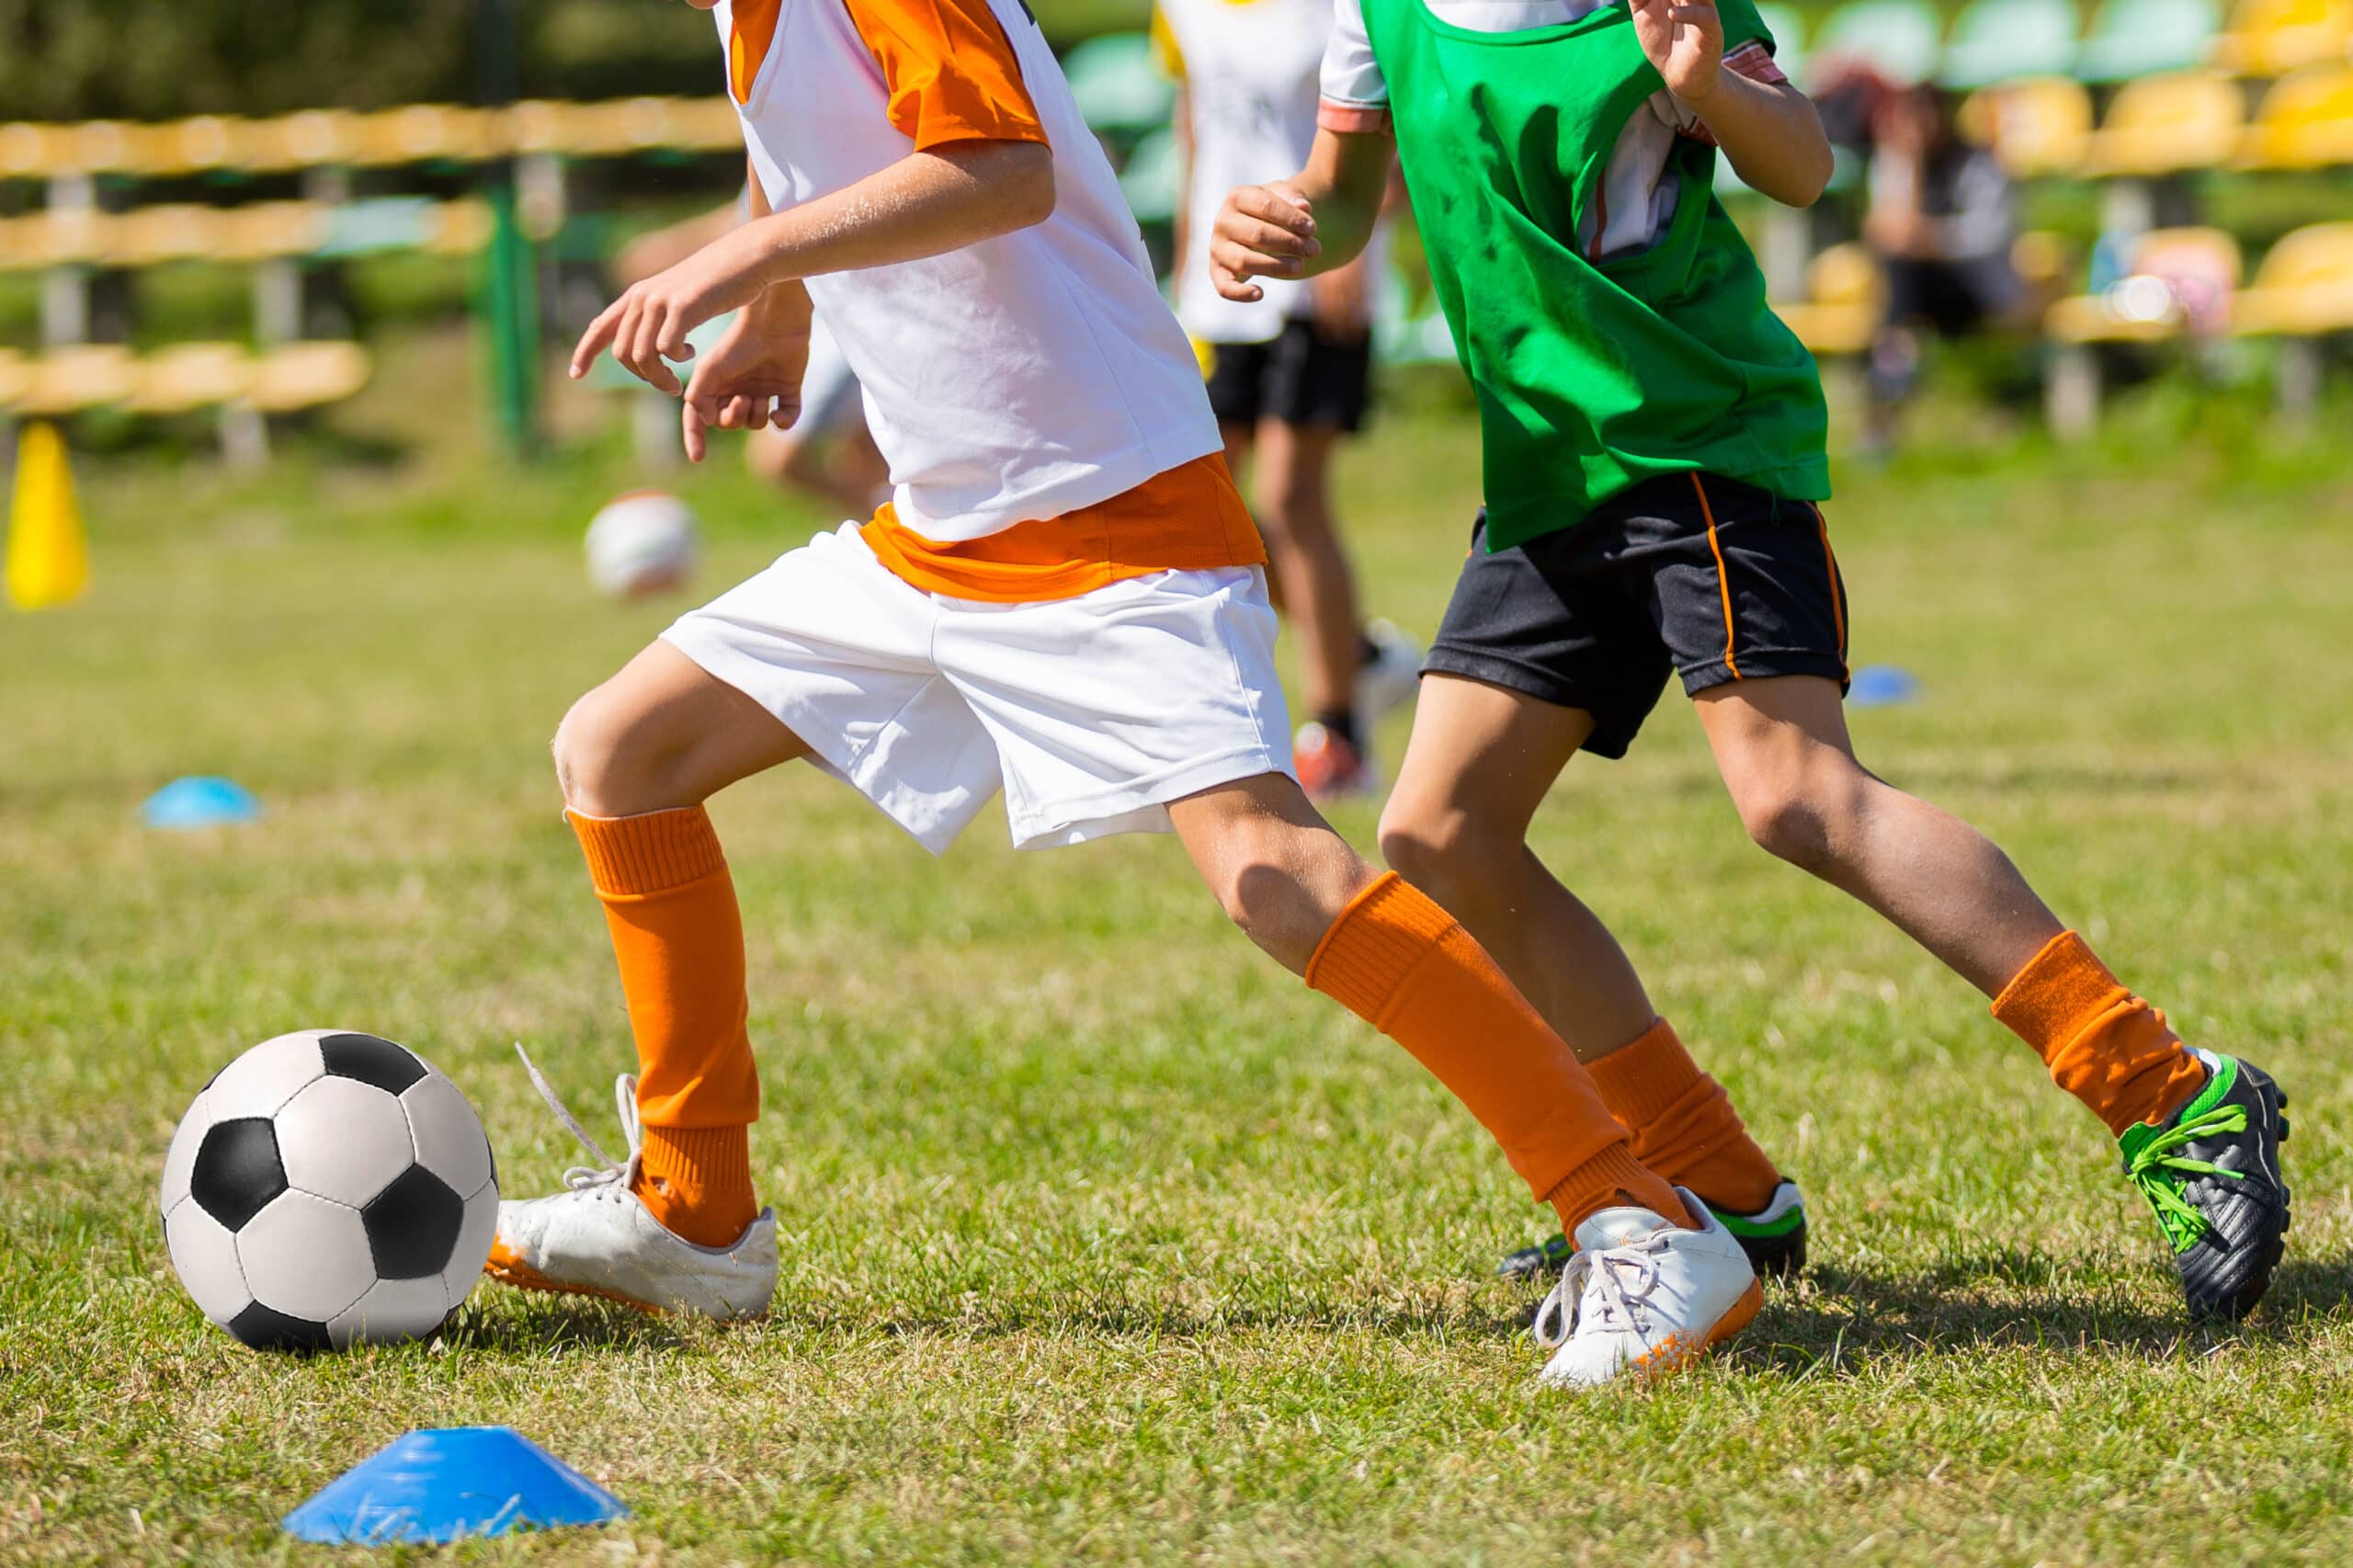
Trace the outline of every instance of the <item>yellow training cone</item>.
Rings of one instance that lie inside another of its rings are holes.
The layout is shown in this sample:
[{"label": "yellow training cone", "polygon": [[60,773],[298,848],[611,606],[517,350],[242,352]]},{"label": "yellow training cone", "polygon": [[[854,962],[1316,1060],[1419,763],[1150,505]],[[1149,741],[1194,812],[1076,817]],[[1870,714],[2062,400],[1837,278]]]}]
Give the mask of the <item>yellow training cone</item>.
[{"label": "yellow training cone", "polygon": [[5,571],[9,597],[17,608],[31,611],[66,603],[80,596],[89,578],[84,531],[63,441],[52,425],[31,422],[20,433]]}]

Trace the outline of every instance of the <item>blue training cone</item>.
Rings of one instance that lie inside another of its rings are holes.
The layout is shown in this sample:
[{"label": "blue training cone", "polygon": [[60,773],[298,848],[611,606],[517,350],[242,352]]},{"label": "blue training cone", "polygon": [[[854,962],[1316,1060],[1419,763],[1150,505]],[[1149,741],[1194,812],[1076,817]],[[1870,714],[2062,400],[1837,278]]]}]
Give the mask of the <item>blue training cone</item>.
[{"label": "blue training cone", "polygon": [[1916,699],[1920,691],[1920,682],[1909,671],[1893,665],[1874,665],[1857,669],[1852,674],[1847,702],[1850,707],[1866,708],[1899,705]]},{"label": "blue training cone", "polygon": [[446,1544],[468,1538],[495,1536],[511,1530],[600,1524],[629,1516],[626,1506],[509,1426],[483,1426],[411,1431],[346,1472],[283,1518],[282,1528],[301,1540],[325,1544]]},{"label": "blue training cone", "polygon": [[260,803],[252,793],[231,779],[217,777],[188,776],[172,780],[149,798],[142,807],[144,820],[151,828],[190,829],[254,822],[263,814]]}]

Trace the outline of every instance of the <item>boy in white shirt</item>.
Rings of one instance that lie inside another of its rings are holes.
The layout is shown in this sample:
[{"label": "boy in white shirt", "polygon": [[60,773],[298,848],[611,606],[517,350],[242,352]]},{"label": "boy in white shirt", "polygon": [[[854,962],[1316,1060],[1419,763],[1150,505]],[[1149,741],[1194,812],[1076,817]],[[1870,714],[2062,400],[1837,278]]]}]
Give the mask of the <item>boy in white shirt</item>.
[{"label": "boy in white shirt", "polygon": [[[1290,773],[1258,540],[1232,486],[1189,345],[1156,293],[1139,233],[1022,0],[724,0],[714,8],[756,177],[751,222],[610,306],[574,351],[574,374],[605,349],[651,384],[681,395],[688,453],[699,459],[710,427],[760,427],[799,383],[813,296],[860,381],[897,489],[870,524],[847,523],[681,620],[567,714],[553,745],[563,790],[613,939],[643,1076],[622,1080],[626,1162],[574,1174],[559,1195],[502,1205],[489,1271],[510,1283],[729,1318],[765,1312],[776,1285],[775,1217],[756,1210],[747,1139],[760,1094],[748,1033],[741,913],[703,801],[735,779],[802,757],[858,790],[926,846],[942,850],[1001,788],[1017,843],[1045,846],[1128,831],[1174,831],[1230,915],[1265,950],[1406,1047],[1466,1104],[1579,1243],[1612,1309],[1540,1325],[1547,1381],[1579,1386],[1686,1364],[1751,1319],[1762,1297],[1742,1250],[1699,1204],[1643,1168],[1574,1055],[1451,916],[1395,877],[1376,872],[1318,818]],[[739,319],[704,355],[691,356],[688,331],[730,309]],[[685,387],[666,361],[697,358]]]}]

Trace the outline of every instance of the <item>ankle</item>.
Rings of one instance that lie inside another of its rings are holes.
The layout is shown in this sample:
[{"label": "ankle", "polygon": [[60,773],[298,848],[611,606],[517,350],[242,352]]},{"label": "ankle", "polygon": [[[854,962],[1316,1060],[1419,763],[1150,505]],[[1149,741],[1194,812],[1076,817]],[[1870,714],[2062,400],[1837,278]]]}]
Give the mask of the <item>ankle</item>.
[{"label": "ankle", "polygon": [[697,1245],[723,1248],[739,1239],[756,1214],[756,1201],[750,1176],[747,1128],[739,1126],[707,1129],[644,1128],[640,1174],[632,1189],[664,1228]]},{"label": "ankle", "polygon": [[1574,1241],[1577,1227],[1595,1213],[1612,1207],[1633,1207],[1652,1210],[1683,1230],[1699,1228],[1673,1186],[1637,1161],[1623,1144],[1613,1144],[1576,1169],[1545,1197],[1558,1215],[1563,1233]]}]

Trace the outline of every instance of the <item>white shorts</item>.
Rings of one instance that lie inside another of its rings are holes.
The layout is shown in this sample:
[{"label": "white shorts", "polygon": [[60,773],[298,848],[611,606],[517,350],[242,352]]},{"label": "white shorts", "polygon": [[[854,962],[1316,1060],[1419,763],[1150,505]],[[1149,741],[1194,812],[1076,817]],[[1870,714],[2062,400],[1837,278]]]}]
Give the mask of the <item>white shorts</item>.
[{"label": "white shorts", "polygon": [[928,595],[890,573],[847,522],[671,625],[663,638],[714,676],[748,694],[802,739],[821,767],[853,786],[931,851],[941,854],[1002,788],[1015,845],[1040,848],[1126,832],[1168,832],[1167,802],[1230,781],[1291,770],[1289,721],[1273,659],[1277,622],[1258,568],[1154,573],[1067,599],[1007,605]]}]

